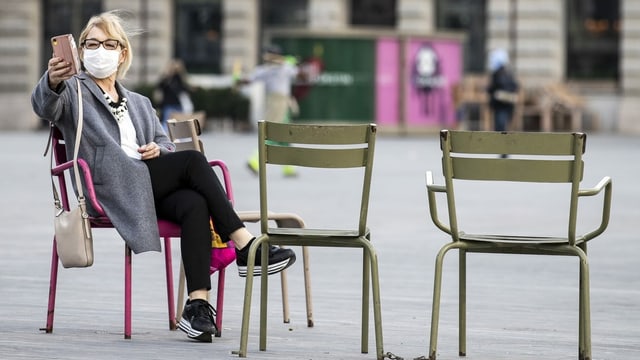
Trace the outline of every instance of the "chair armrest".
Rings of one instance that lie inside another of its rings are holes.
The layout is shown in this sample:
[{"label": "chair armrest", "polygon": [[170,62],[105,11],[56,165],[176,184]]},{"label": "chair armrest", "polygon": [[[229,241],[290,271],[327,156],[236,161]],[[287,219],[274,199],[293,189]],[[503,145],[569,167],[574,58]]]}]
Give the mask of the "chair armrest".
[{"label": "chair armrest", "polygon": [[81,158],[78,158],[78,164],[81,170],[87,193],[86,195],[91,203],[93,208],[98,212],[100,216],[106,216],[104,210],[98,201],[93,183],[91,172],[89,166],[85,160]]},{"label": "chair armrest", "polygon": [[221,160],[210,160],[208,164],[212,167],[219,167],[222,173],[225,190],[228,198],[233,206],[234,202],[234,198],[229,169],[226,164]]},{"label": "chair armrest", "polygon": [[[84,183],[87,189],[88,194],[85,194],[91,203],[93,208],[102,216],[106,216],[101,206],[98,202],[96,197],[94,188],[90,169],[88,165],[84,159],[79,158],[78,163]],[[56,177],[64,176],[64,172],[73,168],[73,161],[67,161],[63,163],[56,166],[51,169],[52,176],[58,176]]]},{"label": "chair armrest", "polygon": [[[275,221],[278,228],[305,228],[306,226],[304,221],[299,215],[292,213],[276,213],[268,210],[267,216],[269,220]],[[261,220],[261,216],[260,211],[237,211],[239,218],[244,222],[256,223]]]},{"label": "chair armrest", "polygon": [[610,177],[607,176],[600,180],[598,184],[591,188],[584,189],[580,189],[578,195],[579,196],[591,196],[599,194],[605,187],[608,187],[610,192],[611,189],[612,181]]},{"label": "chair armrest", "polygon": [[433,181],[433,175],[431,171],[427,171],[425,175],[426,180],[427,193],[429,208],[430,215],[433,222],[439,229],[451,235],[452,235],[451,229],[439,220],[437,208],[437,203],[435,193],[438,192],[442,193],[446,193],[446,189],[445,186],[439,185],[435,185]]},{"label": "chair armrest", "polygon": [[446,187],[442,185],[435,185],[433,182],[433,176],[431,171],[427,171],[426,174],[426,183],[427,187],[430,192],[446,192]]},{"label": "chair armrest", "polygon": [[67,161],[52,168],[51,171],[52,176],[62,176],[66,170],[67,170],[73,167],[73,162],[71,161]]},{"label": "chair armrest", "polygon": [[599,235],[604,232],[608,225],[610,217],[610,212],[612,192],[612,179],[606,175],[594,188],[580,189],[577,196],[593,196],[601,193],[603,189],[605,190],[604,194],[603,203],[602,216],[600,225],[598,228],[583,235],[584,240],[587,241]]}]

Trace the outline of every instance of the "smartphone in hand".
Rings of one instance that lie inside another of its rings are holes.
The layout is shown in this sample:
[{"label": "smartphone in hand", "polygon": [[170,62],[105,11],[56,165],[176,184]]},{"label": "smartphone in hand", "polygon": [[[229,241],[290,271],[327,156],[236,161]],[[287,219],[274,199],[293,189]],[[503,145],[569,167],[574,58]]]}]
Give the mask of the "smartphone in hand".
[{"label": "smartphone in hand", "polygon": [[74,38],[72,34],[64,34],[62,35],[58,35],[51,38],[51,42],[53,50],[54,56],[62,58],[65,61],[71,64],[72,70],[72,74],[77,74],[80,70],[80,62],[76,45]]}]

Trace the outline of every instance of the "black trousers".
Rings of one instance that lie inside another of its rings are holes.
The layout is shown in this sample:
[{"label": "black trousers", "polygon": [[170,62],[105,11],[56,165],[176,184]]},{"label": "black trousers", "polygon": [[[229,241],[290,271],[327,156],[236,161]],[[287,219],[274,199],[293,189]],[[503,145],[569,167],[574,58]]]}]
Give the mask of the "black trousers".
[{"label": "black trousers", "polygon": [[167,154],[145,162],[149,170],[155,201],[157,216],[181,225],[181,252],[184,265],[188,292],[200,289],[211,289],[210,271],[211,237],[209,219],[212,219],[216,230],[224,241],[228,241],[230,234],[244,226],[232,206],[220,181],[203,154],[197,151],[186,150]]}]

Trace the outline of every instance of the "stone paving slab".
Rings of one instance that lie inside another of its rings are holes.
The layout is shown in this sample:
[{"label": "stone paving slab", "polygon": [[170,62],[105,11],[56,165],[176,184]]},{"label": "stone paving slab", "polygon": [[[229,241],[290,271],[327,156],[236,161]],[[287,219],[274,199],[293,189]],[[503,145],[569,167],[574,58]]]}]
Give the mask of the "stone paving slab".
[{"label": "stone paving slab", "polygon": [[[163,257],[158,253],[134,255],[133,282],[133,339],[123,340],[123,242],[113,230],[96,230],[96,263],[89,269],[60,269],[54,333],[45,334],[38,330],[45,325],[52,234],[50,181],[47,175],[48,159],[42,157],[47,135],[43,132],[0,132],[2,175],[0,225],[0,359],[231,359],[238,348],[244,281],[236,275],[235,264],[228,268],[223,335],[211,344],[192,343],[179,331],[168,331]],[[380,136],[377,145],[369,222],[379,255],[385,350],[409,360],[427,354],[435,253],[448,239],[429,221],[424,184],[424,170],[439,170],[439,146],[435,136],[407,137]],[[577,359],[577,298],[578,264],[575,258],[470,254],[468,261],[468,318],[467,359]],[[609,230],[590,244],[593,359],[604,360],[634,360],[640,358],[640,262],[636,252],[640,247],[635,226],[640,218],[640,194],[638,190],[640,138],[596,133],[587,140],[585,186],[592,186],[605,174],[614,179],[613,209]],[[311,253],[314,328],[306,327],[301,261],[288,271],[291,323],[283,324],[277,276],[270,287],[269,334],[266,353],[258,350],[258,292],[254,296],[248,359],[375,359],[374,331],[370,331],[370,354],[359,354],[359,254],[353,249],[312,248]],[[245,158],[255,149],[255,133],[241,134],[207,131],[202,137],[209,157],[225,159],[231,170],[238,210],[258,209],[257,179],[245,169]],[[516,200],[515,189],[507,189],[496,201],[512,201],[511,205],[493,214],[477,204],[459,208],[472,227],[482,228],[497,217],[508,227],[521,228],[530,217],[549,228],[563,224],[564,212],[560,209],[542,213],[531,210],[544,193],[527,193]],[[457,256],[450,255],[446,258],[438,351],[440,359],[457,359]],[[295,211],[310,224],[342,222],[333,209],[350,195],[330,196],[324,193],[299,190],[296,179],[284,179],[275,174],[273,190],[321,201],[320,206],[307,205]],[[322,176],[304,168],[299,176],[313,179],[318,185],[341,182],[342,178]],[[597,203],[585,202],[584,223],[597,220]],[[291,211],[290,205],[284,202],[271,205],[275,211]],[[174,260],[179,258],[179,243],[173,242]],[[256,233],[255,223],[248,226]]]}]

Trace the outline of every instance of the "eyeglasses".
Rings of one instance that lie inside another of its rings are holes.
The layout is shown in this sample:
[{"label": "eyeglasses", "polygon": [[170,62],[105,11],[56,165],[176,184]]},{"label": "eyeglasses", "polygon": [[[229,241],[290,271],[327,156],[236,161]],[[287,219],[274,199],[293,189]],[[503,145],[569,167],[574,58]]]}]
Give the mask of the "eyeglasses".
[{"label": "eyeglasses", "polygon": [[99,41],[95,39],[86,39],[82,44],[82,46],[86,49],[93,50],[98,49],[101,44],[105,50],[116,50],[120,44],[121,43],[117,40],[113,39],[108,39],[103,41]]}]

